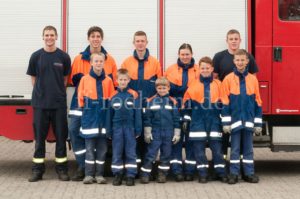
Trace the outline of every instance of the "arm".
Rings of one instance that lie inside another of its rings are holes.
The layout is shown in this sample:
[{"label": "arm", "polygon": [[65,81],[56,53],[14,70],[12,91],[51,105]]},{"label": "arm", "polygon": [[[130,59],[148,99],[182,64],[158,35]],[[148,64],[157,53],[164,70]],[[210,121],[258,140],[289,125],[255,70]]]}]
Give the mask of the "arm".
[{"label": "arm", "polygon": [[136,98],[134,101],[134,114],[135,130],[135,136],[138,137],[141,135],[142,129],[142,107],[139,107],[141,103],[140,102],[140,98]]},{"label": "arm", "polygon": [[257,79],[255,77],[255,111],[254,126],[257,127],[262,127],[262,101],[260,95],[259,88],[259,84]]},{"label": "arm", "polygon": [[229,83],[228,78],[225,78],[222,83],[221,88],[221,101],[223,105],[222,114],[222,124],[227,126],[231,124],[231,115],[229,105],[230,101],[229,100],[230,91],[229,87]]},{"label": "arm", "polygon": [[36,77],[35,76],[31,76],[31,81],[33,87],[35,85]]}]

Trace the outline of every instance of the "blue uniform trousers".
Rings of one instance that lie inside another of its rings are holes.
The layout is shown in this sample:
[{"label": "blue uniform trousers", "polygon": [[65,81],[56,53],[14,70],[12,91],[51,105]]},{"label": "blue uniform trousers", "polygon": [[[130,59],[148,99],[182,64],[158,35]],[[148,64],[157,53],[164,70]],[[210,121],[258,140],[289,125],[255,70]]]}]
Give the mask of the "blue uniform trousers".
[{"label": "blue uniform trousers", "polygon": [[239,175],[240,171],[240,160],[241,142],[243,143],[242,148],[242,152],[243,158],[242,163],[245,175],[250,175],[254,174],[254,170],[253,151],[253,132],[250,130],[243,129],[238,131],[231,133],[231,144],[230,165],[230,174],[237,175]]},{"label": "blue uniform trousers", "polygon": [[129,177],[135,177],[137,173],[136,150],[136,142],[135,133],[133,128],[126,127],[123,127],[119,128],[113,129],[112,140],[112,146],[113,150],[112,163],[111,167],[114,175],[121,174],[123,173],[124,167],[125,165],[126,172],[126,176]]},{"label": "blue uniform trousers", "polygon": [[86,138],[85,141],[86,148],[85,165],[85,176],[103,176],[104,172],[104,165],[106,156],[107,148],[107,141],[105,137],[96,137],[94,138]]},{"label": "blue uniform trousers", "polygon": [[[223,159],[222,148],[222,141],[220,140],[209,140],[209,146],[212,152],[212,159],[215,172],[218,176],[223,177],[226,175],[225,168],[225,160]],[[193,148],[197,164],[197,168],[199,175],[199,176],[203,176],[203,177],[208,175],[208,168],[209,166],[205,152],[207,142],[206,140],[192,141],[193,143]]]},{"label": "blue uniform trousers", "polygon": [[160,150],[160,160],[158,168],[159,172],[163,172],[166,176],[170,167],[170,159],[171,155],[172,145],[173,130],[163,130],[153,129],[152,132],[153,139],[150,144],[148,144],[143,165],[141,169],[141,175],[144,176],[149,176],[151,172],[152,168],[152,164],[155,159],[157,155],[159,150]]},{"label": "blue uniform trousers", "polygon": [[79,168],[84,169],[85,165],[85,156],[86,152],[85,145],[85,139],[83,138],[79,135],[81,124],[81,117],[73,116],[71,118],[70,116],[69,130],[69,134],[71,141],[72,146],[74,154],[75,154],[75,158]]},{"label": "blue uniform trousers", "polygon": [[184,173],[186,174],[190,174],[192,175],[195,171],[196,162],[194,156],[192,144],[188,137],[183,134],[185,133],[181,133],[181,137],[179,142],[177,144],[172,146],[171,162],[171,169],[172,173],[176,175],[178,174],[182,174],[183,172],[182,154],[183,144],[185,141],[185,156],[186,154],[185,162]]}]

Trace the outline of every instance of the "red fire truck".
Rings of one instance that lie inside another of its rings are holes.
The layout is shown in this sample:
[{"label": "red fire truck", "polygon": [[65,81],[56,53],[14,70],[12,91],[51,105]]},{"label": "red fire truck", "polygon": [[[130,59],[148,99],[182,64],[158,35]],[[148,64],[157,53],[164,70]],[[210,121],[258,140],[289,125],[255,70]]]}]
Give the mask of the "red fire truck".
[{"label": "red fire truck", "polygon": [[[183,43],[190,43],[193,48],[195,60],[207,55],[212,57],[215,53],[226,48],[226,32],[232,28],[240,30],[242,41],[242,48],[246,48],[254,55],[259,67],[258,75],[263,103],[264,123],[264,131],[262,136],[255,137],[256,146],[270,147],[274,151],[284,150],[291,151],[300,149],[300,89],[298,89],[298,74],[300,77],[300,65],[298,59],[300,55],[300,0],[214,0],[210,1],[192,0],[131,0],[127,1],[117,0],[112,1],[38,0],[16,1],[2,0],[0,10],[1,36],[0,40],[1,58],[0,99],[0,135],[15,140],[33,140],[32,119],[32,109],[30,105],[30,100],[32,88],[30,80],[26,73],[29,58],[32,52],[43,46],[41,32],[44,26],[51,24],[57,27],[60,38],[57,44],[70,54],[72,58],[87,46],[86,32],[90,26],[97,25],[103,28],[105,32],[103,45],[115,58],[118,65],[133,51],[132,41],[133,33],[138,30],[144,30],[148,35],[150,53],[159,58],[163,70],[176,61],[178,47]],[[68,88],[69,98],[73,88]],[[49,139],[53,139],[50,133]]]}]

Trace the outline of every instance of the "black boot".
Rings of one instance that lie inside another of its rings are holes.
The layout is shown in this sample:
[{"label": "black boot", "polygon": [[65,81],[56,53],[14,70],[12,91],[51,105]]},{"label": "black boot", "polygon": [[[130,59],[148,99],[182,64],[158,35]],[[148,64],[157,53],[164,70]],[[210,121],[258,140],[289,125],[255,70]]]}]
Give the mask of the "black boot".
[{"label": "black boot", "polygon": [[27,180],[30,182],[36,182],[40,180],[42,180],[43,173],[39,171],[33,171],[31,177]]},{"label": "black boot", "polygon": [[134,186],[135,184],[135,179],[132,177],[127,177],[126,180],[126,185],[129,186]]},{"label": "black boot", "polygon": [[78,168],[74,175],[75,176],[72,176],[71,180],[74,181],[82,181],[83,180],[85,176],[84,169],[80,168]]},{"label": "black boot", "polygon": [[228,177],[228,184],[236,184],[238,181],[238,175],[236,175],[230,174]]},{"label": "black boot", "polygon": [[69,175],[68,175],[67,171],[57,171],[58,176],[59,180],[64,181],[69,181],[70,179]]},{"label": "black boot", "polygon": [[115,186],[120,186],[122,183],[122,178],[123,178],[122,174],[116,174],[113,180],[113,183],[111,183]]}]

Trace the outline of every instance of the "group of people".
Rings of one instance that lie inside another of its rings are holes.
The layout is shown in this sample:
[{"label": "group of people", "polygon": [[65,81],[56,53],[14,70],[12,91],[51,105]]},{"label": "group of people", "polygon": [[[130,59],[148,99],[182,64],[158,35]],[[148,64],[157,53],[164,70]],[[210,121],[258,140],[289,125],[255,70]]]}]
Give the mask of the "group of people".
[{"label": "group of people", "polygon": [[[75,57],[72,66],[69,55],[56,47],[57,32],[54,26],[46,26],[43,31],[44,47],[32,54],[27,72],[31,77],[33,86],[32,103],[34,114],[33,122],[35,139],[35,150],[33,159],[32,174],[28,181],[33,182],[41,180],[45,171],[45,141],[51,122],[56,139],[56,169],[59,180],[69,181],[66,151],[66,140],[69,133],[78,168],[71,180],[90,184],[95,183],[106,184],[107,180],[103,177],[108,138],[112,141],[112,160],[111,167],[114,177],[112,184],[118,187],[125,178],[127,186],[134,186],[137,174],[141,183],[149,183],[154,163],[158,159],[158,164],[156,180],[160,183],[166,183],[168,173],[172,174],[177,182],[194,180],[194,173],[198,171],[198,182],[207,183],[209,175],[208,170],[209,166],[205,151],[208,144],[212,152],[212,163],[216,179],[231,184],[237,183],[240,170],[241,154],[244,171],[243,180],[256,184],[259,180],[254,171],[252,133],[260,134],[262,130],[262,114],[258,83],[255,74],[259,71],[254,58],[243,49],[239,49],[241,40],[238,30],[230,30],[227,34],[228,49],[218,53],[213,58],[203,57],[196,63],[191,45],[184,43],[179,47],[177,62],[167,68],[163,76],[159,61],[151,55],[147,47],[148,42],[146,32],[136,31],[133,38],[134,52],[121,65],[118,71],[114,59],[101,45],[104,37],[103,30],[96,26],[90,27],[87,33],[89,45],[85,50]],[[75,87],[69,111],[69,128],[67,124],[66,83]],[[229,175],[223,154],[227,154],[228,138],[230,133],[231,140]],[[181,157],[183,148],[185,148],[185,158]]]}]

